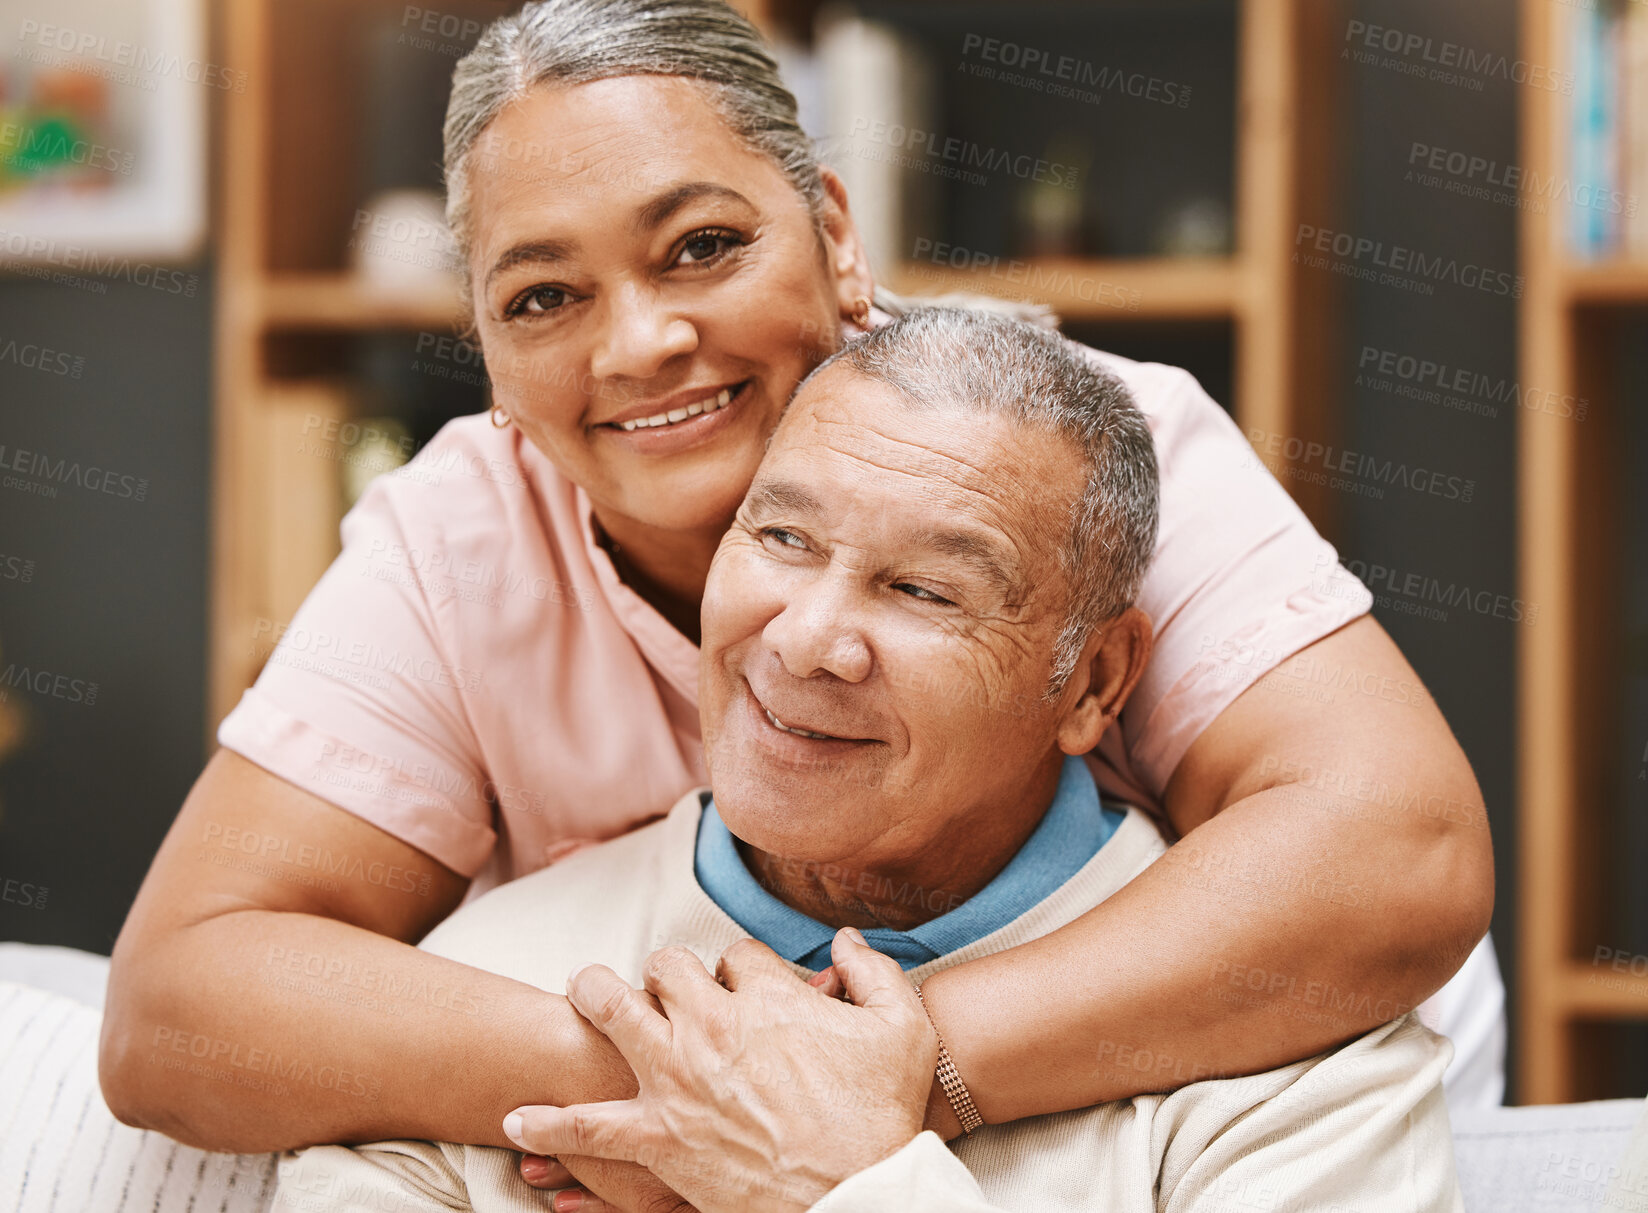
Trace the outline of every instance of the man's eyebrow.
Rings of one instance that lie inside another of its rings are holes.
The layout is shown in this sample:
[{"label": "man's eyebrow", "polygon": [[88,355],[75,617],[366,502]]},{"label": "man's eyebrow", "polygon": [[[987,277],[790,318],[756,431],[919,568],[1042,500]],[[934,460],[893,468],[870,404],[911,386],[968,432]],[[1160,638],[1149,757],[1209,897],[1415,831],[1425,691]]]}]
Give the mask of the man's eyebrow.
[{"label": "man's eyebrow", "polygon": [[693,181],[678,185],[655,197],[642,206],[631,223],[632,231],[639,235],[644,235],[667,221],[675,212],[694,200],[704,197],[714,197],[742,204],[753,209],[753,205],[742,194],[728,186],[712,181]]},{"label": "man's eyebrow", "polygon": [[523,264],[548,263],[569,260],[577,247],[575,242],[553,239],[531,239],[511,245],[494,263],[487,273],[485,286],[489,287],[498,275]]},{"label": "man's eyebrow", "polygon": [[821,503],[810,491],[799,485],[789,481],[769,480],[757,482],[750,490],[748,496],[748,507],[753,512],[778,513],[789,512],[815,515],[822,512]]},{"label": "man's eyebrow", "polygon": [[1003,593],[1011,596],[1020,588],[1017,562],[1006,557],[999,545],[973,532],[953,530],[923,532],[914,537],[914,544],[958,559],[971,566]]}]

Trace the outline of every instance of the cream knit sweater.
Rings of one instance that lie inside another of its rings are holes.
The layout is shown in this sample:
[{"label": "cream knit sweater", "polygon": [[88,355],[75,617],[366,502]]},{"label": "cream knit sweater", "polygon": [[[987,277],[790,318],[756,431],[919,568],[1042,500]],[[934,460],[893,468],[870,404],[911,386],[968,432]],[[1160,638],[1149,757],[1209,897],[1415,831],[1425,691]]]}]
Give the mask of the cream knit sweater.
[{"label": "cream knit sweater", "polygon": [[[1195,1082],[1176,1091],[984,1128],[949,1149],[931,1132],[842,1184],[814,1208],[832,1213],[1078,1213],[1137,1213],[1313,1211],[1343,1213],[1461,1213],[1441,1080],[1452,1047],[1408,1015],[1334,1051],[1257,1076]],[[560,993],[568,973],[587,962],[603,962],[638,986],[644,958],[666,944],[686,946],[710,966],[744,932],[698,887],[692,870],[702,800],[692,792],[666,818],[495,889],[452,915],[420,945],[438,954]],[[472,1208],[481,1213],[522,1213],[549,1208],[549,1196],[522,1183],[511,1150],[395,1140],[356,1147],[315,1147],[283,1159],[274,1210],[387,1210],[416,1213]],[[1166,849],[1155,827],[1145,815],[1131,809],[1115,834],[1081,870],[1048,899],[997,932],[909,973],[918,982],[939,969],[1052,932],[1115,893]]]}]

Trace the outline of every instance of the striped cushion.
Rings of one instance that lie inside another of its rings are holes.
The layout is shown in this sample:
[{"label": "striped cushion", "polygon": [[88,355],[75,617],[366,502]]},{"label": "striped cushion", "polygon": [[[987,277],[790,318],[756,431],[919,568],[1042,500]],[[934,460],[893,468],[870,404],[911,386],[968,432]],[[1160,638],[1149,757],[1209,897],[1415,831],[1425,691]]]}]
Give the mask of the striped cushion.
[{"label": "striped cushion", "polygon": [[276,1182],[277,1154],[241,1155],[207,1152],[180,1144],[159,1133],[131,1128],[116,1121],[102,1098],[96,1073],[100,1013],[65,996],[0,980],[0,1209],[29,1213],[258,1213],[269,1210]]}]

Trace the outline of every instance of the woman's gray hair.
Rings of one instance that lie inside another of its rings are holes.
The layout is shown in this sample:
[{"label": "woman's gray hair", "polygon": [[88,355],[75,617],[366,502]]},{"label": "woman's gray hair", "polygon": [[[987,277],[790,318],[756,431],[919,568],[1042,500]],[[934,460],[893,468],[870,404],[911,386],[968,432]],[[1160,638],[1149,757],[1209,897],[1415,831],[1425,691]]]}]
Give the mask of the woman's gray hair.
[{"label": "woman's gray hair", "polygon": [[1047,697],[1053,699],[1069,680],[1089,635],[1134,603],[1155,546],[1158,526],[1159,475],[1150,429],[1123,382],[1091,362],[1080,346],[1044,328],[996,314],[961,308],[916,308],[902,318],[847,343],[813,372],[809,379],[838,364],[891,387],[917,408],[959,406],[1007,415],[1019,423],[1064,437],[1082,453],[1088,474],[1075,506],[1059,557],[1071,598],[1066,622],[1056,642]]},{"label": "woman's gray hair", "polygon": [[635,74],[680,76],[704,82],[710,100],[732,132],[751,149],[770,158],[791,181],[817,222],[822,213],[824,190],[813,145],[799,125],[795,98],[781,81],[777,66],[755,26],[721,0],[537,0],[493,22],[456,68],[444,128],[444,164],[447,189],[447,222],[466,262],[471,240],[468,159],[482,133],[504,108],[539,84],[570,85]]}]

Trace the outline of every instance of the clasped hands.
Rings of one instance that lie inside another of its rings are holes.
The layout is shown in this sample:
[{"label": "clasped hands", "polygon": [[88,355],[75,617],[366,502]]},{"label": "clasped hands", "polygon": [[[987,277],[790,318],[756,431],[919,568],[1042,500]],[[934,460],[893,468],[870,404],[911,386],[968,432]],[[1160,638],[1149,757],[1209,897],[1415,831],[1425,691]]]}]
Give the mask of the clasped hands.
[{"label": "clasped hands", "polygon": [[634,1072],[640,1090],[631,1100],[518,1108],[504,1120],[504,1133],[528,1154],[522,1173],[538,1188],[580,1183],[583,1190],[558,1194],[554,1208],[584,1213],[615,1208],[635,1213],[696,1209],[703,1213],[792,1213],[809,1208],[845,1178],[895,1153],[924,1128],[938,1051],[938,1037],[898,963],[870,949],[857,930],[838,931],[832,945],[833,968],[810,983],[802,981],[767,946],[748,938],[727,948],[713,977],[693,953],[680,947],[664,948],[648,958],[639,992],[604,965],[587,965],[570,976],[565,993],[579,1013],[608,1037]]}]

